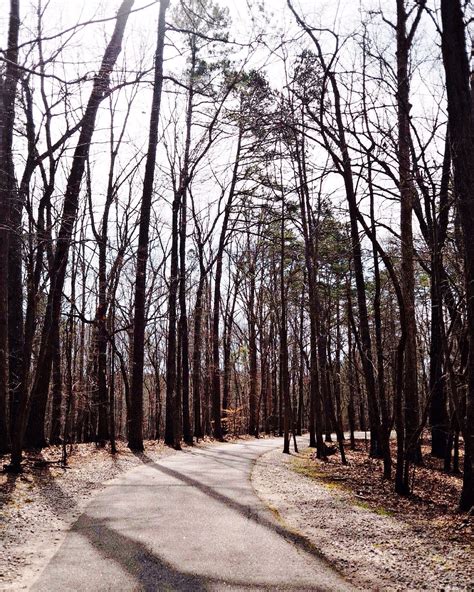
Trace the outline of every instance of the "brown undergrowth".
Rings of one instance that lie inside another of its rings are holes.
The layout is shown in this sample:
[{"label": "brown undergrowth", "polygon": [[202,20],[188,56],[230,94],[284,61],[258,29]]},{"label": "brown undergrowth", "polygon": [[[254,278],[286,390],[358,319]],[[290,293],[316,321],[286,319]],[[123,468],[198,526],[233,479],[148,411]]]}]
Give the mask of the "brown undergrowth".
[{"label": "brown undergrowth", "polygon": [[[338,454],[329,455],[326,461],[318,460],[313,449],[307,449],[293,459],[292,466],[295,471],[322,482],[327,488],[343,490],[351,496],[354,504],[380,514],[398,518],[411,525],[415,531],[433,531],[433,536],[443,539],[447,542],[455,542],[474,546],[474,514],[460,514],[457,510],[462,484],[462,476],[458,474],[448,474],[443,471],[443,461],[430,456],[428,441],[422,444],[423,466],[412,466],[412,495],[405,497],[395,494],[393,481],[383,479],[382,461],[368,457],[367,444],[364,440],[357,440],[354,452],[346,446],[347,466],[342,465]],[[392,457],[395,458],[395,443],[392,442]]]}]

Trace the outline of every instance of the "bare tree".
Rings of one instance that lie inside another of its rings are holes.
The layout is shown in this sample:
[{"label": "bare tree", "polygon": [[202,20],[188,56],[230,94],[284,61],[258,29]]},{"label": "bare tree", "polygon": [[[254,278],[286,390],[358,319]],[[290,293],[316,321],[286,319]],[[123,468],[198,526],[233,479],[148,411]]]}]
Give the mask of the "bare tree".
[{"label": "bare tree", "polygon": [[129,427],[129,446],[131,450],[143,451],[143,377],[145,322],[145,297],[146,271],[148,252],[150,213],[153,194],[153,188],[158,138],[158,130],[163,80],[163,59],[166,24],[165,19],[167,9],[169,5],[169,0],[160,0],[160,8],[158,24],[157,44],[155,57],[154,86],[150,120],[149,139],[141,205],[135,289],[133,335],[133,356],[131,386],[132,390],[131,413]]},{"label": "bare tree", "polygon": [[[81,183],[94,130],[96,117],[99,106],[109,91],[110,76],[121,49],[121,45],[127,21],[133,5],[133,0],[124,0],[119,9],[113,34],[105,52],[100,69],[94,80],[92,91],[82,121],[82,125],[68,178],[59,233],[50,272],[50,287],[42,332],[38,363],[31,391],[31,403],[29,431],[30,444],[42,447],[47,443],[45,435],[45,417],[53,353],[51,339],[60,323],[62,294],[74,224],[76,220]],[[24,417],[19,417],[12,457],[12,465],[18,467],[21,460],[21,453],[27,406],[24,406],[25,412]],[[27,393],[22,393],[22,397],[27,397]]]},{"label": "bare tree", "polygon": [[[6,451],[9,445],[9,427],[7,402],[9,397],[9,386],[16,389],[16,385],[9,385],[9,355],[20,356],[20,351],[9,352],[9,321],[15,317],[9,310],[14,304],[9,298],[9,246],[11,238],[11,229],[10,225],[11,217],[16,218],[14,212],[18,210],[16,182],[12,150],[15,115],[15,102],[17,85],[20,74],[18,67],[18,45],[20,21],[20,0],[11,0],[8,35],[8,44],[6,54],[6,66],[4,74],[0,82],[0,160],[2,168],[0,186],[0,451]],[[21,300],[14,305],[20,310],[19,322],[21,326]],[[21,259],[15,258],[15,262],[20,264],[19,274],[21,278]],[[19,279],[15,270],[13,281]],[[12,329],[22,332],[20,326]]]},{"label": "bare tree", "polygon": [[465,416],[461,420],[465,446],[464,477],[460,505],[461,510],[467,511],[474,507],[474,333],[474,243],[472,239],[474,228],[474,118],[470,84],[469,62],[466,51],[465,28],[460,0],[441,0],[441,12],[443,28],[442,37],[443,60],[446,74],[446,83],[448,102],[449,127],[454,177],[454,183],[464,238],[464,248],[468,338],[469,342],[469,357],[467,369],[468,386]]}]

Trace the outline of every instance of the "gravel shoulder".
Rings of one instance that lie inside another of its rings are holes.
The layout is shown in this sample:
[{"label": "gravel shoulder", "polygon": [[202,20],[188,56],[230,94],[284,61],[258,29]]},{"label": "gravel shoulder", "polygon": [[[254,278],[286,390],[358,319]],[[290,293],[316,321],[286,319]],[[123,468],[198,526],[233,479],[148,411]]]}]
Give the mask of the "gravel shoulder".
[{"label": "gravel shoulder", "polygon": [[425,590],[474,591],[474,578],[473,547],[467,542],[448,542],[444,539],[433,536],[433,529],[420,530],[402,519],[360,505],[353,493],[336,483],[325,483],[297,472],[297,464],[308,458],[308,451],[303,450],[299,455],[283,455],[280,450],[274,450],[262,456],[256,461],[252,475],[252,483],[257,493],[288,527],[297,531],[309,539],[328,561],[360,589],[392,591]]},{"label": "gravel shoulder", "polygon": [[[66,469],[53,462],[62,454],[59,448],[51,448],[44,451],[41,457],[33,457],[26,464],[26,471],[19,475],[0,473],[0,591],[27,589],[32,582],[58,549],[71,526],[83,512],[93,496],[105,486],[124,472],[143,465],[142,460],[130,452],[123,443],[119,443],[117,455],[113,455],[106,449],[97,448],[94,444],[81,444],[76,446]],[[158,460],[175,452],[159,442],[147,442],[146,453],[152,460]],[[3,466],[9,459],[0,457]],[[44,461],[42,467],[37,464],[40,458]]]}]

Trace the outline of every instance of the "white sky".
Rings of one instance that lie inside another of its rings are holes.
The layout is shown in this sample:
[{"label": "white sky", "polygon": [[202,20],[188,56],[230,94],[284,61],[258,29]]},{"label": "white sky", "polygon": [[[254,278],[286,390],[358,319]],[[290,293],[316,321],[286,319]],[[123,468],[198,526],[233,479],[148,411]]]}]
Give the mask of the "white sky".
[{"label": "white sky", "polygon": [[[280,57],[282,52],[278,47],[282,38],[289,39],[299,35],[302,39],[301,44],[306,42],[295,22],[285,0],[263,0],[264,12],[259,12],[257,0],[217,0],[218,4],[228,7],[233,21],[230,38],[245,43],[253,33],[252,21],[249,15],[249,4],[257,19],[255,28],[263,27],[265,46],[255,53],[251,62],[254,67],[265,67],[272,85],[282,87],[283,73]],[[330,28],[344,36],[359,31],[362,12],[382,7],[387,18],[392,18],[396,0],[294,0],[294,5],[312,25]],[[49,72],[68,79],[72,79],[87,72],[94,73],[114,23],[112,20],[84,27],[68,40],[68,49],[63,55],[64,65],[47,66]],[[146,68],[151,66],[156,38],[156,23],[160,4],[151,0],[135,0],[134,9],[138,11],[132,15],[127,26],[126,41],[120,60],[126,59],[127,70],[135,70],[142,59]],[[120,4],[120,0],[42,0],[43,7],[47,5],[43,35],[54,35],[80,22],[113,17]],[[415,78],[412,86],[414,109],[417,113],[430,112],[433,106],[431,91],[434,85],[441,82],[436,70],[430,71],[425,68],[422,77]],[[132,139],[136,145],[145,146],[150,100],[150,86],[143,86],[134,109]],[[21,43],[35,37],[35,13],[38,2],[31,0],[21,0],[22,20]],[[436,51],[433,29],[428,19],[424,19],[420,29],[420,37],[425,41],[419,47],[417,58]],[[178,57],[176,48],[171,45],[176,42],[177,36],[169,33],[165,69],[167,73],[179,73],[183,66],[183,60]],[[5,10],[0,17],[0,45],[5,46],[8,14]],[[95,136],[96,142],[100,137],[100,129],[106,130],[109,121],[102,110],[98,123],[98,131]],[[45,44],[45,56],[58,47],[58,39]],[[390,28],[379,27],[381,41],[388,39]],[[394,59],[395,46],[392,42],[385,57],[390,61]],[[98,142],[94,149],[96,158],[100,160],[101,147]],[[164,103],[163,116],[171,109],[170,103]],[[172,0],[168,17],[170,21],[172,7],[178,4],[178,0]],[[236,58],[242,57],[244,51],[236,49]],[[351,58],[348,52],[346,68],[351,65]],[[81,97],[76,97],[79,104],[85,101]],[[107,145],[101,149],[107,154]],[[390,212],[395,211],[390,205]]]}]

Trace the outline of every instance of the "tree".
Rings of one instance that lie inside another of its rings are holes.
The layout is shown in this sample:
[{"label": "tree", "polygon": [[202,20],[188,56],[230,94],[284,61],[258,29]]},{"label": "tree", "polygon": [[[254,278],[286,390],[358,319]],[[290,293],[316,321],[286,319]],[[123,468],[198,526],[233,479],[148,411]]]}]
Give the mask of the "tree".
[{"label": "tree", "polygon": [[467,312],[467,325],[469,345],[469,356],[467,368],[468,383],[465,416],[461,420],[465,449],[463,488],[460,501],[460,510],[469,511],[474,505],[474,327],[474,243],[472,239],[474,228],[474,123],[473,105],[470,89],[470,79],[469,64],[466,51],[465,28],[460,0],[441,0],[441,13],[443,29],[442,34],[442,50],[446,79],[451,150],[454,175],[454,184],[463,234]]},{"label": "tree", "polygon": [[[81,124],[81,129],[67,182],[60,227],[50,273],[50,287],[41,337],[41,341],[37,367],[30,395],[31,403],[28,441],[31,445],[42,447],[47,443],[45,433],[45,417],[53,353],[51,338],[58,329],[60,321],[62,294],[73,230],[76,219],[82,178],[94,130],[98,108],[108,92],[110,76],[121,49],[121,45],[127,21],[133,5],[133,0],[124,0],[119,9],[113,34],[104,54],[99,72],[95,77],[93,86]],[[12,452],[12,465],[16,468],[20,467],[22,443],[28,405],[23,404],[23,413],[19,415]],[[29,393],[23,392],[22,397],[27,398]]]},{"label": "tree", "polygon": [[398,123],[398,152],[400,199],[401,279],[403,296],[406,337],[404,360],[403,394],[404,398],[405,452],[403,484],[397,480],[398,493],[409,493],[409,460],[421,461],[421,452],[418,441],[419,415],[417,364],[416,324],[415,311],[413,233],[412,222],[414,191],[411,175],[410,142],[410,84],[408,68],[409,53],[424,6],[424,2],[419,2],[412,25],[407,31],[408,15],[404,0],[397,0],[397,23],[396,27],[397,43],[397,101]]},{"label": "tree", "polygon": [[[9,378],[9,355],[13,356],[12,363],[16,363],[16,357],[20,355],[19,351],[9,351],[9,330],[12,319],[20,322],[20,326],[11,327],[21,334],[21,302],[14,303],[9,297],[12,291],[9,287],[10,255],[9,244],[13,241],[12,230],[17,232],[18,228],[12,228],[10,222],[18,208],[16,182],[12,150],[15,115],[15,102],[17,85],[20,74],[18,67],[18,45],[20,22],[20,0],[11,0],[6,58],[7,63],[4,74],[0,82],[0,160],[2,167],[0,185],[0,451],[5,452],[9,445],[9,432],[8,409],[9,387],[16,391],[16,385],[10,385]],[[17,282],[16,268],[11,281]],[[15,310],[20,313],[19,319],[13,316]],[[20,278],[21,276],[21,258],[20,260]],[[15,258],[17,264],[19,259]],[[18,379],[15,374],[13,378]]]},{"label": "tree", "polygon": [[[292,2],[288,0],[288,5],[302,29],[308,34],[316,49],[316,59],[322,71],[322,77],[326,82],[320,93],[319,104],[314,111],[308,103],[307,107],[310,116],[318,126],[323,137],[324,145],[334,163],[335,168],[342,177],[349,211],[353,261],[359,313],[360,344],[367,391],[369,414],[371,430],[370,434],[371,442],[371,455],[376,457],[383,455],[384,444],[381,437],[379,405],[376,394],[372,347],[372,340],[370,331],[361,244],[358,227],[358,209],[357,196],[350,150],[343,118],[340,88],[333,68],[334,58],[327,62],[319,40],[312,29],[305,22],[293,7]],[[333,123],[330,129],[323,119],[327,102],[330,94],[333,107]]]},{"label": "tree", "polygon": [[158,129],[163,81],[163,70],[164,44],[166,27],[165,16],[170,0],[160,0],[160,7],[154,69],[154,83],[150,122],[148,146],[141,204],[135,288],[133,334],[133,355],[131,385],[132,390],[131,413],[129,427],[129,449],[136,451],[143,451],[143,380],[145,321],[145,293],[149,235],[150,212],[153,195],[153,189],[158,139]]}]

